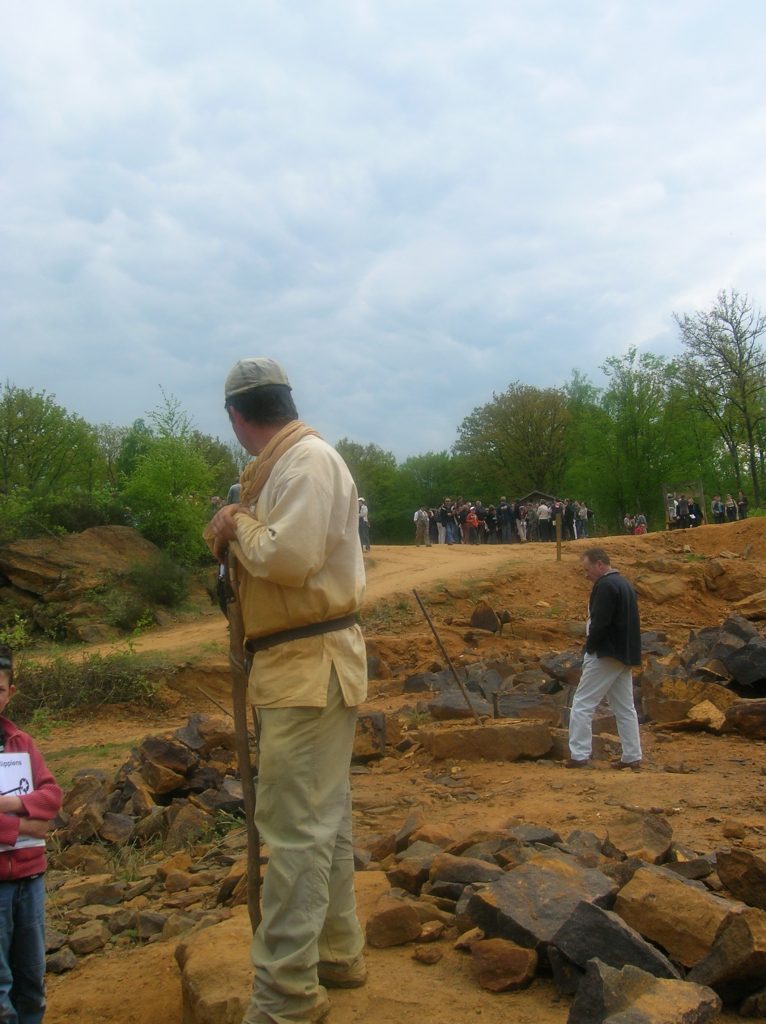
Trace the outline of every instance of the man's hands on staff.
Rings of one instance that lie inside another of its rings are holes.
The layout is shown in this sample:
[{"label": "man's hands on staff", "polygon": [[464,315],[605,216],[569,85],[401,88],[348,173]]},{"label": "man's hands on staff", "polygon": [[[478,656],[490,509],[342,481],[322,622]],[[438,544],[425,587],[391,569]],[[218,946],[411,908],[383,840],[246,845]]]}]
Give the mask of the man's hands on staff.
[{"label": "man's hands on staff", "polygon": [[222,507],[213,517],[208,526],[214,535],[213,554],[219,561],[224,562],[227,548],[230,542],[236,539],[236,530],[235,515],[246,510],[243,506],[238,504],[230,504]]}]

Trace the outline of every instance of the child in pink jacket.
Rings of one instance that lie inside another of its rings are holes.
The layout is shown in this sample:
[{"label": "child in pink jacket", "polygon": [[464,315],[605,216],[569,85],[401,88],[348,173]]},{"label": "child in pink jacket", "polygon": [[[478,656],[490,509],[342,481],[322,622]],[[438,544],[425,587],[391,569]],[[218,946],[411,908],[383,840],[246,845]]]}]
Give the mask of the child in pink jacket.
[{"label": "child in pink jacket", "polygon": [[45,913],[44,908],[45,836],[61,805],[62,794],[33,740],[2,714],[15,691],[13,657],[11,649],[0,644],[0,1019],[26,1024],[41,1024],[45,1009]]}]

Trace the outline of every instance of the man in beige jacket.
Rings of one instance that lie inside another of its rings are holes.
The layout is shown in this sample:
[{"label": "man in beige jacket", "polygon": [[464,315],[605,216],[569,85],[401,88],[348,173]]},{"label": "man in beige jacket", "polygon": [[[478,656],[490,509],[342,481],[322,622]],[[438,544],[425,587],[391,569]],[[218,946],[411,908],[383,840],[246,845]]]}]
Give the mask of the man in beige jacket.
[{"label": "man in beige jacket", "polygon": [[363,600],[365,580],[358,530],[358,497],[348,469],[336,451],[298,419],[288,379],[278,363],[261,357],[239,361],[226,378],[225,403],[235,436],[256,459],[243,473],[240,504],[223,507],[210,523],[214,549],[220,557],[229,546],[239,562],[239,587],[248,649],[252,657],[249,696],[261,723],[256,822],[270,855],[263,887],[263,919],[251,943],[255,974],[252,1000],[242,1024],[284,1024],[325,1019],[330,1006],[324,986],[353,987],[364,983],[363,934],[357,920],[354,895],[349,770],[358,706],[366,697],[366,651],[356,616]]}]

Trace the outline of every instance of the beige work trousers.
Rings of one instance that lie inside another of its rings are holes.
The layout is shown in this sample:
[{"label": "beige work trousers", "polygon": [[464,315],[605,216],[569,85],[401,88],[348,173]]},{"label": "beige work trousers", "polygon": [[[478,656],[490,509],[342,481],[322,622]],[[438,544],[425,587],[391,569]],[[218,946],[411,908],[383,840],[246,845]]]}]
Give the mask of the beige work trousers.
[{"label": "beige work trousers", "polygon": [[255,972],[252,1000],[243,1024],[291,1024],[308,1016],[318,997],[317,961],[350,966],[363,950],[364,937],[356,915],[351,824],[351,795],[349,773],[358,710],[344,705],[336,670],[332,667],[326,708],[298,707],[260,709],[260,755],[255,822],[270,854],[262,891],[262,921],[252,941],[251,953]]}]

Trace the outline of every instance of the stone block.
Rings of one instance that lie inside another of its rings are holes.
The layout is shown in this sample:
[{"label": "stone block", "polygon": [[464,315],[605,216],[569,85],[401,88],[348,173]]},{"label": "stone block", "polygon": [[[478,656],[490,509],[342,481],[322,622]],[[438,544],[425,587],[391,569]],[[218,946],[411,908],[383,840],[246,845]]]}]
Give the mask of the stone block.
[{"label": "stone block", "polygon": [[717,1019],[721,1008],[721,1001],[711,989],[679,980],[659,979],[629,964],[619,971],[593,958],[588,964],[569,1013],[567,1024],[706,1024]]},{"label": "stone block", "polygon": [[626,858],[638,858],[652,864],[662,863],[666,858],[672,844],[672,829],[665,819],[656,814],[626,811],[607,822],[607,835],[602,848],[606,856],[618,856]]},{"label": "stone block", "polygon": [[551,750],[552,742],[550,732],[545,724],[532,721],[504,721],[490,723],[480,726],[424,729],[420,731],[419,738],[427,752],[436,759],[493,760],[514,761],[519,759],[544,757]]},{"label": "stone block", "polygon": [[745,908],[739,913],[733,913],[723,923],[707,956],[696,964],[689,974],[689,980],[709,986],[721,995],[725,1002],[738,1002],[762,988],[766,971],[766,912],[755,908]]},{"label": "stone block", "polygon": [[252,938],[249,920],[244,907],[235,911],[231,919],[194,933],[177,946],[175,956],[180,969],[183,1013],[183,1024],[240,1024],[248,1006],[252,984],[252,968],[249,955],[250,943]]},{"label": "stone block", "polygon": [[474,893],[469,899],[467,913],[471,923],[483,929],[487,935],[507,938],[525,947],[539,949],[551,942],[581,901],[594,902],[602,906],[610,906],[618,886],[600,871],[584,868],[571,858],[562,856],[545,858],[538,856],[511,870],[503,877]]},{"label": "stone block", "polygon": [[631,964],[657,977],[680,979],[680,973],[664,955],[614,913],[603,909],[584,900],[574,910],[552,939],[552,944],[572,962],[584,968],[588,961],[595,958],[610,966],[619,968]]}]

